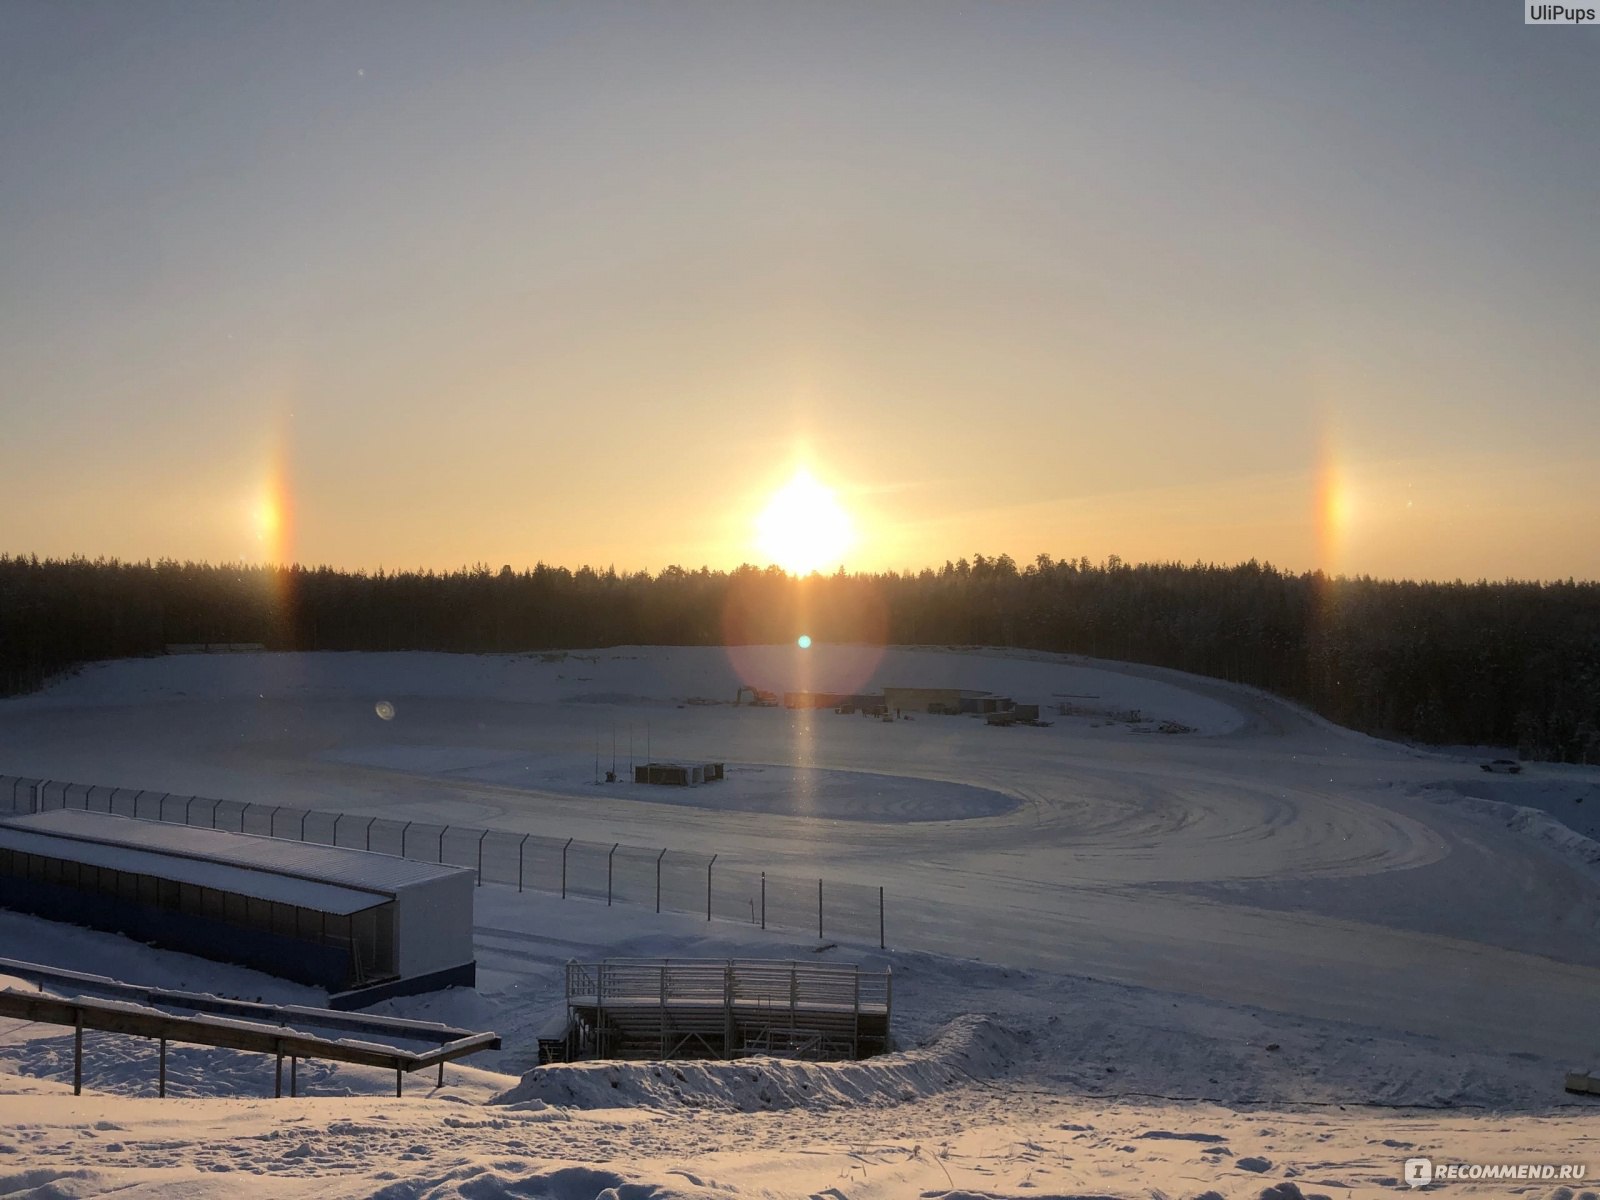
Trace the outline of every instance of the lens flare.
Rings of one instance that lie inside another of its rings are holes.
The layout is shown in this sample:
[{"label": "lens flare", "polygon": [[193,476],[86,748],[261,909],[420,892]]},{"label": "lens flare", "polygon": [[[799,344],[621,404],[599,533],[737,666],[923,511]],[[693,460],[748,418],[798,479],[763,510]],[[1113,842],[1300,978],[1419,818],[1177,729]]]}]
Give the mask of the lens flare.
[{"label": "lens flare", "polygon": [[810,636],[806,634],[801,634],[797,640],[798,647],[803,650],[811,648],[812,640]]}]

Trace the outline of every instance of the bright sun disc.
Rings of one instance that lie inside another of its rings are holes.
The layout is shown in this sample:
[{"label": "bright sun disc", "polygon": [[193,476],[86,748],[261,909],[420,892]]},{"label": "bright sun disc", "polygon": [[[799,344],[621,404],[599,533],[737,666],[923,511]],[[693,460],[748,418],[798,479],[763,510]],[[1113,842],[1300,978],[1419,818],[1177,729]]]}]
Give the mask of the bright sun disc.
[{"label": "bright sun disc", "polygon": [[757,520],[757,546],[767,560],[794,574],[803,575],[828,567],[840,565],[843,554],[855,540],[852,522],[831,491],[813,478],[808,472],[802,470],[775,494]]}]

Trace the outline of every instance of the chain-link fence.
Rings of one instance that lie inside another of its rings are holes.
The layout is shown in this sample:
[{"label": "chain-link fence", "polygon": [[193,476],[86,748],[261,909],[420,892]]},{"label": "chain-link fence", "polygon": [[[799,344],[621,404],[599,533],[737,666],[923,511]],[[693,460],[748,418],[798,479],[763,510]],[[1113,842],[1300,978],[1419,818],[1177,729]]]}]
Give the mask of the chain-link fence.
[{"label": "chain-link fence", "polygon": [[815,931],[819,940],[833,936],[885,945],[884,889],[818,878],[809,879],[731,866],[712,855],[478,828],[382,818],[169,793],[0,775],[0,809],[19,814],[66,808],[345,847],[458,866],[475,871],[479,883],[498,883],[526,890],[689,914],[786,930]]}]

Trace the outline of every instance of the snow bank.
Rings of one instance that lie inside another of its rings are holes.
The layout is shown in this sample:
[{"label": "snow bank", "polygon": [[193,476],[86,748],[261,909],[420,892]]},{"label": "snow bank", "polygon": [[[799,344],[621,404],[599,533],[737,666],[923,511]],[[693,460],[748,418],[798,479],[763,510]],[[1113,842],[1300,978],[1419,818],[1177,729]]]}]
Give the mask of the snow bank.
[{"label": "snow bank", "polygon": [[1583,779],[1557,779],[1543,780],[1452,780],[1415,789],[1424,798],[1491,818],[1513,832],[1535,838],[1569,859],[1600,868],[1600,785]]},{"label": "snow bank", "polygon": [[473,1165],[460,1167],[435,1177],[425,1176],[392,1184],[371,1194],[370,1200],[494,1200],[516,1197],[532,1200],[729,1200],[731,1188],[702,1186],[701,1178],[689,1172],[669,1172],[676,1180],[621,1174],[614,1170],[588,1166],[546,1167],[519,1167],[515,1164]]},{"label": "snow bank", "polygon": [[889,686],[956,687],[988,691],[1047,706],[1060,699],[1109,712],[1138,709],[1151,720],[1172,720],[1203,733],[1228,733],[1241,727],[1246,719],[1211,682],[1168,671],[1160,679],[1039,652],[972,648],[887,647],[821,644],[802,652],[792,645],[717,647],[637,647],[497,655],[329,652],[166,656],[89,664],[38,694],[5,702],[19,709],[147,704],[167,701],[298,700],[361,700],[370,704],[399,698],[627,706],[675,704],[690,700],[732,703],[741,685],[776,691],[869,692]]},{"label": "snow bank", "polygon": [[551,1065],[534,1069],[493,1103],[512,1105],[535,1103],[582,1108],[685,1106],[748,1112],[776,1109],[890,1104],[923,1098],[957,1084],[990,1078],[1007,1070],[1025,1043],[1021,1036],[985,1016],[969,1015],[954,1019],[926,1046],[860,1061],[820,1063],[756,1057],[738,1061],[602,1062]]}]

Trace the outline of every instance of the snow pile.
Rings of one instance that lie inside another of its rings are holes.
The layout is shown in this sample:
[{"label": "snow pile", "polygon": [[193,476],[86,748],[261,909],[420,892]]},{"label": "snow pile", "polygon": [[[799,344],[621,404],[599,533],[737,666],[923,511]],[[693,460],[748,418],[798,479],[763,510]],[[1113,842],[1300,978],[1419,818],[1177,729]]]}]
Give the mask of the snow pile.
[{"label": "snow pile", "polygon": [[776,1109],[890,1104],[924,1098],[955,1085],[991,1078],[1004,1072],[1022,1049],[1024,1038],[985,1016],[969,1015],[954,1019],[926,1046],[860,1061],[822,1063],[754,1057],[738,1061],[598,1062],[548,1065],[528,1072],[519,1084],[493,1102],[508,1105],[536,1103],[580,1108],[651,1107],[684,1106],[748,1112]]},{"label": "snow pile", "polygon": [[1509,830],[1537,839],[1567,858],[1600,867],[1600,785],[1584,780],[1479,781],[1453,780],[1416,789],[1416,793],[1436,803],[1447,804],[1493,819]]},{"label": "snow pile", "polygon": [[686,1171],[667,1171],[678,1178],[668,1181],[619,1174],[613,1170],[583,1166],[537,1168],[512,1162],[487,1166],[476,1164],[457,1168],[437,1177],[424,1177],[396,1183],[372,1193],[370,1200],[493,1200],[516,1197],[526,1200],[727,1200],[732,1189],[703,1181],[700,1176]]}]

